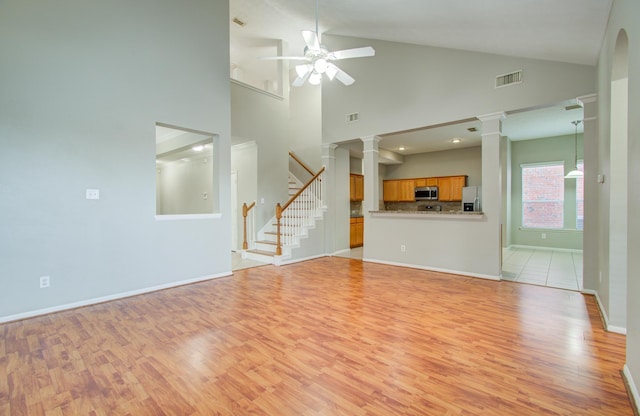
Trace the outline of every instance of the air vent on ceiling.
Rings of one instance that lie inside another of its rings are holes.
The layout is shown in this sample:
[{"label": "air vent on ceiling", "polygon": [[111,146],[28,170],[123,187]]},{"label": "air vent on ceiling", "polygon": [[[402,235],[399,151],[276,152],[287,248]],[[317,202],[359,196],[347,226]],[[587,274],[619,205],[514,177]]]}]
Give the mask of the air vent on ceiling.
[{"label": "air vent on ceiling", "polygon": [[477,128],[473,127],[471,127],[467,129],[469,132],[476,132],[477,130]]},{"label": "air vent on ceiling", "polygon": [[245,22],[236,17],[231,21],[241,27],[243,27],[247,24]]},{"label": "air vent on ceiling", "polygon": [[348,113],[345,117],[345,121],[346,123],[350,123],[355,122],[359,120],[359,113],[357,112],[349,114]]},{"label": "air vent on ceiling", "polygon": [[498,88],[507,86],[522,83],[522,70],[521,70],[510,73],[501,75],[496,77],[495,87]]}]

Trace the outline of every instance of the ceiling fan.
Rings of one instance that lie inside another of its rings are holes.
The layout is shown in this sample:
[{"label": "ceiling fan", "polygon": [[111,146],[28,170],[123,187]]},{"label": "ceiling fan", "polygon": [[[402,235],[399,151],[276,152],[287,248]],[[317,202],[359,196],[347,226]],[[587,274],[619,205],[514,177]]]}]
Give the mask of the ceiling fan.
[{"label": "ceiling fan", "polygon": [[297,78],[293,81],[292,86],[297,87],[302,86],[308,80],[310,84],[315,85],[320,84],[324,73],[329,80],[337,79],[345,85],[350,85],[354,83],[355,79],[331,62],[344,59],[375,56],[375,50],[371,46],[336,51],[330,52],[325,46],[320,43],[320,39],[318,31],[318,0],[316,0],[316,31],[306,30],[302,31],[302,35],[306,45],[304,49],[304,56],[283,56],[267,57],[262,59],[268,59],[300,61],[305,62],[295,67]]}]

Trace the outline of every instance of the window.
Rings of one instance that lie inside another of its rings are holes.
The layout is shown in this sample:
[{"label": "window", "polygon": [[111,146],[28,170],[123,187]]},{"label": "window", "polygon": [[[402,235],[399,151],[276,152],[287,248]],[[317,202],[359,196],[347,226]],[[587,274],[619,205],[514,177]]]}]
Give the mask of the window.
[{"label": "window", "polygon": [[523,227],[531,228],[562,229],[564,218],[563,214],[564,204],[564,161],[521,165],[522,173],[522,223]]},{"label": "window", "polygon": [[[577,178],[576,181],[576,230],[584,230],[584,178]],[[577,168],[580,171],[584,172],[584,161],[578,161]]]}]

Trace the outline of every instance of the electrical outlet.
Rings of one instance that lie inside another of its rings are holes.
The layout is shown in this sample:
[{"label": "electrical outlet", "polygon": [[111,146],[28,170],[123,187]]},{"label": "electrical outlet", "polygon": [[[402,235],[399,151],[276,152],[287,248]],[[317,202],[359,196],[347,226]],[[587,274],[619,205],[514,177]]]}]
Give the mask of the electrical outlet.
[{"label": "electrical outlet", "polygon": [[542,239],[546,239],[547,238],[547,234],[546,233],[542,233],[541,236]]},{"label": "electrical outlet", "polygon": [[402,252],[406,252],[406,247],[403,243],[400,247],[400,251]]},{"label": "electrical outlet", "polygon": [[41,276],[40,279],[40,288],[46,288],[50,286],[50,276]]}]

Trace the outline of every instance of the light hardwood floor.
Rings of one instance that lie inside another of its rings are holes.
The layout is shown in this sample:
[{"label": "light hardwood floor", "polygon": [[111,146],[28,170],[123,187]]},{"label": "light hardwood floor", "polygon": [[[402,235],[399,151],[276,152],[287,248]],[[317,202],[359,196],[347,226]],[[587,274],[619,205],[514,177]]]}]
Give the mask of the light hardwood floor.
[{"label": "light hardwood floor", "polygon": [[625,361],[625,336],[604,332],[593,297],[570,291],[503,281],[499,282],[363,262],[345,258],[329,257],[281,267],[265,266],[237,271],[233,276],[17,322],[0,325],[0,415],[488,415],[633,415],[620,373]]}]

